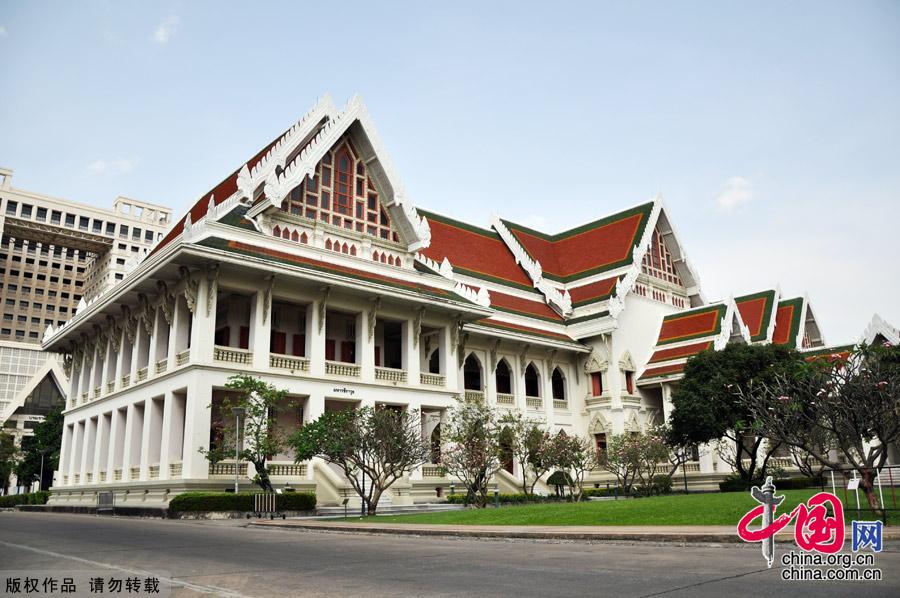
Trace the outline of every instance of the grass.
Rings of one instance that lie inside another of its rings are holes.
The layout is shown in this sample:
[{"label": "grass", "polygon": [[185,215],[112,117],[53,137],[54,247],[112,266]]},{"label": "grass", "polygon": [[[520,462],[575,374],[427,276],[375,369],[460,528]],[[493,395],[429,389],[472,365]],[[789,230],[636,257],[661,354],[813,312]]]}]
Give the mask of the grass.
[{"label": "grass", "polygon": [[[666,496],[612,501],[594,501],[579,503],[550,503],[504,506],[500,508],[473,509],[405,515],[378,516],[378,522],[403,523],[470,525],[642,525],[672,526],[691,525],[723,525],[734,526],[747,511],[758,504],[746,492]],[[805,502],[818,490],[790,490],[782,492],[786,498],[777,514],[792,510],[800,501]],[[856,518],[855,501],[851,493],[845,512],[845,521]],[[889,523],[900,524],[900,513],[889,513]],[[877,519],[863,510],[860,518],[866,520]]]}]

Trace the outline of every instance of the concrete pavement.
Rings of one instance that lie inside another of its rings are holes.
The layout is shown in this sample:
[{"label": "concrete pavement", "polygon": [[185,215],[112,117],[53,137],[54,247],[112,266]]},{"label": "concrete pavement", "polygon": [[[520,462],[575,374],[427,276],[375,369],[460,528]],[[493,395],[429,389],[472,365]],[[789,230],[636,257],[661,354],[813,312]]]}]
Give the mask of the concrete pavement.
[{"label": "concrete pavement", "polygon": [[[156,573],[172,586],[174,596],[450,596],[468,595],[529,597],[564,596],[611,596],[620,597],[756,595],[827,596],[871,596],[900,595],[900,555],[889,542],[889,551],[876,556],[876,565],[884,569],[884,582],[783,582],[779,567],[767,569],[757,546],[731,545],[714,546],[643,543],[599,543],[398,536],[324,533],[312,530],[294,532],[250,526],[244,521],[184,521],[114,518],[50,513],[0,513],[0,569],[11,571],[81,571],[99,574]],[[779,555],[787,545],[778,545]]]}]

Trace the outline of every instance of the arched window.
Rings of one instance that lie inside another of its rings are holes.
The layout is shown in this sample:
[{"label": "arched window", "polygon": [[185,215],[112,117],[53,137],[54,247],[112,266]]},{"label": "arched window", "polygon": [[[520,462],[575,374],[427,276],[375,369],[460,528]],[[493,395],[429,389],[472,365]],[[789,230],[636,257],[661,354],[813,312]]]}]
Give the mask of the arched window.
[{"label": "arched window", "polygon": [[308,237],[306,233],[305,232],[301,235],[300,240],[300,242],[304,244],[307,244],[308,242]]},{"label": "arched window", "polygon": [[501,359],[497,366],[495,377],[497,393],[506,394],[512,394],[512,379],[510,369],[505,359]]},{"label": "arched window", "polygon": [[291,240],[295,242],[299,242],[300,237],[299,233],[295,230],[291,233]]},{"label": "arched window", "polygon": [[290,236],[290,234],[289,230],[285,228],[285,229],[282,230],[282,238],[286,240],[288,240]]},{"label": "arched window", "polygon": [[553,399],[565,401],[566,400],[565,381],[564,376],[557,366],[553,371],[551,378],[552,392]]},{"label": "arched window", "polygon": [[470,354],[466,359],[464,363],[464,388],[468,390],[482,391],[482,369],[480,363],[474,354]]},{"label": "arched window", "polygon": [[388,259],[388,264],[392,266],[394,265],[394,258],[393,256],[389,256]]},{"label": "arched window", "polygon": [[529,363],[525,372],[525,395],[531,397],[540,397],[540,378],[537,369],[533,363]]},{"label": "arched window", "polygon": [[328,240],[326,240],[325,246],[326,250],[332,250],[332,242],[329,238]]},{"label": "arched window", "polygon": [[380,259],[381,263],[386,263],[387,260],[386,255],[387,254],[381,254]]},{"label": "arched window", "polygon": [[335,194],[334,212],[347,216],[352,215],[351,211],[353,187],[353,161],[346,149],[342,149],[337,156],[337,173],[334,190]]},{"label": "arched window", "polygon": [[381,254],[377,251],[376,250],[373,254],[373,260],[375,261],[379,261],[380,255]]},{"label": "arched window", "polygon": [[281,229],[280,227],[276,225],[273,229],[273,235],[276,237],[280,237],[281,233]]},{"label": "arched window", "polygon": [[342,253],[347,254],[349,254],[349,247],[347,243],[344,243],[342,247]]},{"label": "arched window", "polygon": [[439,349],[435,349],[431,354],[428,363],[428,369],[429,373],[434,374],[440,374],[440,356]]},{"label": "arched window", "polygon": [[350,255],[352,256],[356,256],[356,250],[355,246],[351,246],[350,249]]}]

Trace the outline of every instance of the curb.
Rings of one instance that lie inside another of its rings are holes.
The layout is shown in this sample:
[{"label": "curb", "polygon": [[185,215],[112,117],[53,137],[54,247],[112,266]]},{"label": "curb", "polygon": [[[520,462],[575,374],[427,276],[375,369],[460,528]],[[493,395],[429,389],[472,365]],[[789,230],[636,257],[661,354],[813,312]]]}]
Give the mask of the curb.
[{"label": "curb", "polygon": [[558,532],[554,531],[486,530],[473,530],[454,528],[445,529],[384,527],[332,524],[328,525],[278,522],[250,522],[248,527],[272,528],[295,531],[320,531],[336,533],[360,533],[389,535],[464,538],[518,539],[576,541],[640,541],[664,543],[736,544],[741,545],[746,544],[735,534],[687,533],[683,532],[661,533],[573,531]]}]

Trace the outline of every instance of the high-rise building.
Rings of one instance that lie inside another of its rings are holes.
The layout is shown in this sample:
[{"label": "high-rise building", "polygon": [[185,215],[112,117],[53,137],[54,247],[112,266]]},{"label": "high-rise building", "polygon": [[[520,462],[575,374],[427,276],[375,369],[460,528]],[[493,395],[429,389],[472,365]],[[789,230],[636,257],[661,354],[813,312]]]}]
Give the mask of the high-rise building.
[{"label": "high-rise building", "polygon": [[64,403],[67,381],[55,354],[43,352],[39,343],[48,326],[56,327],[70,319],[80,303],[96,297],[122,279],[129,268],[159,240],[170,224],[171,209],[121,196],[115,200],[112,209],[104,209],[12,187],[13,170],[0,168],[0,307],[0,420],[7,431],[15,430],[18,436],[26,435],[41,420],[49,403]]}]

